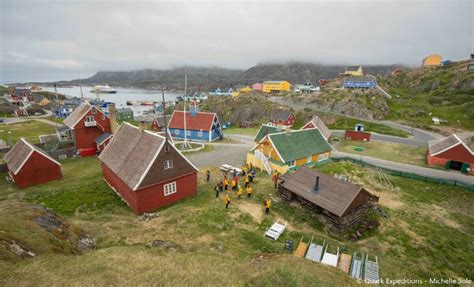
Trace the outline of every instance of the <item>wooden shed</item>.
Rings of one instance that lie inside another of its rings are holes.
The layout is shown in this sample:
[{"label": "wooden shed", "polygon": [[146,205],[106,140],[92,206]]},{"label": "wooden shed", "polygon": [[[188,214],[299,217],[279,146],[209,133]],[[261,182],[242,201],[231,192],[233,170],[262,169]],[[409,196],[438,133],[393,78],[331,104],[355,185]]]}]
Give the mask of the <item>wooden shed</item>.
[{"label": "wooden shed", "polygon": [[13,180],[18,187],[23,188],[63,178],[62,177],[61,168],[61,164],[55,160],[43,150],[29,143],[23,138],[17,142],[9,152],[5,155],[4,160],[7,165],[8,176]]},{"label": "wooden shed", "polygon": [[197,189],[197,175],[198,169],[188,160],[164,137],[152,132],[143,130],[128,123],[124,123],[99,157],[102,166],[104,179],[111,188],[138,214],[149,212],[188,197],[196,195]]},{"label": "wooden shed", "polygon": [[334,226],[338,230],[342,231],[356,224],[362,223],[368,210],[372,207],[373,203],[378,202],[378,197],[370,193],[361,186],[345,181],[336,178],[330,175],[303,166],[295,172],[282,175],[279,183],[278,190],[281,196],[286,200],[291,200],[296,199],[305,207],[321,216],[320,217],[324,221]]}]

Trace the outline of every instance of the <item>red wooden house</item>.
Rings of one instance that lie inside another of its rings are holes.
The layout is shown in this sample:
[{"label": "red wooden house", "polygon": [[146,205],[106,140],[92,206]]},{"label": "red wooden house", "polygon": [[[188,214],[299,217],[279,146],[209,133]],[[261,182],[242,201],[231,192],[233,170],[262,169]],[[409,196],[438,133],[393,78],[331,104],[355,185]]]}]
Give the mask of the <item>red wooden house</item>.
[{"label": "red wooden house", "polygon": [[164,131],[165,127],[165,125],[164,116],[159,116],[154,118],[151,124],[152,129],[159,132]]},{"label": "red wooden house", "polygon": [[324,122],[317,116],[313,116],[312,120],[305,124],[301,129],[317,128],[326,140],[327,141],[328,141],[331,135],[331,132]]},{"label": "red wooden house", "polygon": [[455,134],[439,140],[430,141],[428,149],[427,160],[428,164],[433,165],[439,165],[451,169],[458,170],[464,173],[474,174],[474,151],[467,145]]},{"label": "red wooden house", "polygon": [[104,137],[103,134],[111,134],[111,122],[108,116],[99,109],[87,103],[83,103],[78,107],[64,120],[64,125],[69,129],[61,129],[61,133],[71,133],[68,138],[72,138],[77,149],[82,156],[95,155],[98,148],[97,140],[104,144],[100,139]]},{"label": "red wooden house", "polygon": [[61,164],[56,161],[43,150],[29,143],[23,138],[17,142],[9,152],[5,155],[4,160],[7,165],[8,176],[15,182],[18,187],[24,188],[38,184],[43,183],[62,178],[61,168]]},{"label": "red wooden house", "polygon": [[344,140],[361,141],[370,141],[371,137],[371,133],[367,132],[364,131],[364,125],[362,124],[356,124],[355,126],[355,130],[346,130],[344,134]]},{"label": "red wooden house", "polygon": [[271,121],[272,124],[282,126],[291,126],[295,123],[296,119],[292,112],[291,111],[281,110],[277,110],[273,115]]},{"label": "red wooden house", "polygon": [[187,197],[196,195],[197,189],[197,175],[198,169],[177,150],[166,138],[149,131],[145,131],[125,122],[99,157],[103,171],[104,179],[113,190],[138,214],[151,211],[173,203]]}]

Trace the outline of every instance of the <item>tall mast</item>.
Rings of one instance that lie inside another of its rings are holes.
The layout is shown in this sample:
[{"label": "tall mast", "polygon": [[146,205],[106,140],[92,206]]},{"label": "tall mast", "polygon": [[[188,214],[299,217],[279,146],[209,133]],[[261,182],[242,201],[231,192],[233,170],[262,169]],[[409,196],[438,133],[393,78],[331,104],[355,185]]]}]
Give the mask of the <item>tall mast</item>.
[{"label": "tall mast", "polygon": [[184,107],[183,111],[184,127],[184,136],[183,149],[187,148],[188,146],[187,138],[186,121],[186,111],[187,93],[187,74],[185,74],[185,80],[184,97]]},{"label": "tall mast", "polygon": [[168,131],[166,115],[165,96],[164,98],[164,89],[162,86],[162,103],[163,113],[165,129],[165,134],[166,142],[170,141],[169,140],[168,135]]},{"label": "tall mast", "polygon": [[80,87],[81,99],[83,99],[82,83],[82,79],[80,79]]}]

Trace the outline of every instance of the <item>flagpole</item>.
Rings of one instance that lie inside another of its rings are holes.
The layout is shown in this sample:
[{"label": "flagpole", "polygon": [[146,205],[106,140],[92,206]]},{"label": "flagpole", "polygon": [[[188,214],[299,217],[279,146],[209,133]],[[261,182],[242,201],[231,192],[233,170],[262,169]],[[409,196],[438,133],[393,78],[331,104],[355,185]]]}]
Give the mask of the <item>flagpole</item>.
[{"label": "flagpole", "polygon": [[184,107],[183,111],[184,127],[184,136],[183,149],[189,148],[188,147],[187,137],[186,122],[186,111],[187,93],[187,74],[185,74],[185,84],[184,93],[185,91],[184,98]]}]

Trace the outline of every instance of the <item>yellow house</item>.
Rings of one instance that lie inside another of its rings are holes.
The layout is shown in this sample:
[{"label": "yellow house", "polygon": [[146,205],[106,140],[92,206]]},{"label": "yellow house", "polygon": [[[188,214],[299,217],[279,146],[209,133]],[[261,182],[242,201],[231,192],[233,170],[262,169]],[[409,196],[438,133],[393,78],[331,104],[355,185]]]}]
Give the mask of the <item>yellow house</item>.
[{"label": "yellow house", "polygon": [[363,70],[361,66],[350,66],[348,67],[347,67],[344,73],[344,75],[350,76],[354,76],[358,77],[359,76],[363,76]]},{"label": "yellow house", "polygon": [[233,92],[231,93],[232,97],[236,97],[240,95],[240,92],[236,91],[237,92]]},{"label": "yellow house", "polygon": [[310,166],[317,165],[329,160],[332,148],[321,134],[318,129],[314,128],[307,129],[281,132],[268,134],[257,143],[247,154],[247,164],[251,164],[257,168],[267,171],[270,175],[274,170],[283,173],[294,170],[303,165]]},{"label": "yellow house", "polygon": [[242,93],[247,93],[251,91],[252,91],[252,87],[251,89],[248,85],[247,87],[241,88],[239,91]]},{"label": "yellow house", "polygon": [[442,59],[441,55],[437,54],[433,54],[424,58],[422,62],[422,67],[433,66],[440,66],[441,64]]},{"label": "yellow house", "polygon": [[290,91],[291,85],[288,81],[265,81],[264,83],[263,81],[263,86],[262,91],[266,93],[277,92],[286,91]]}]

